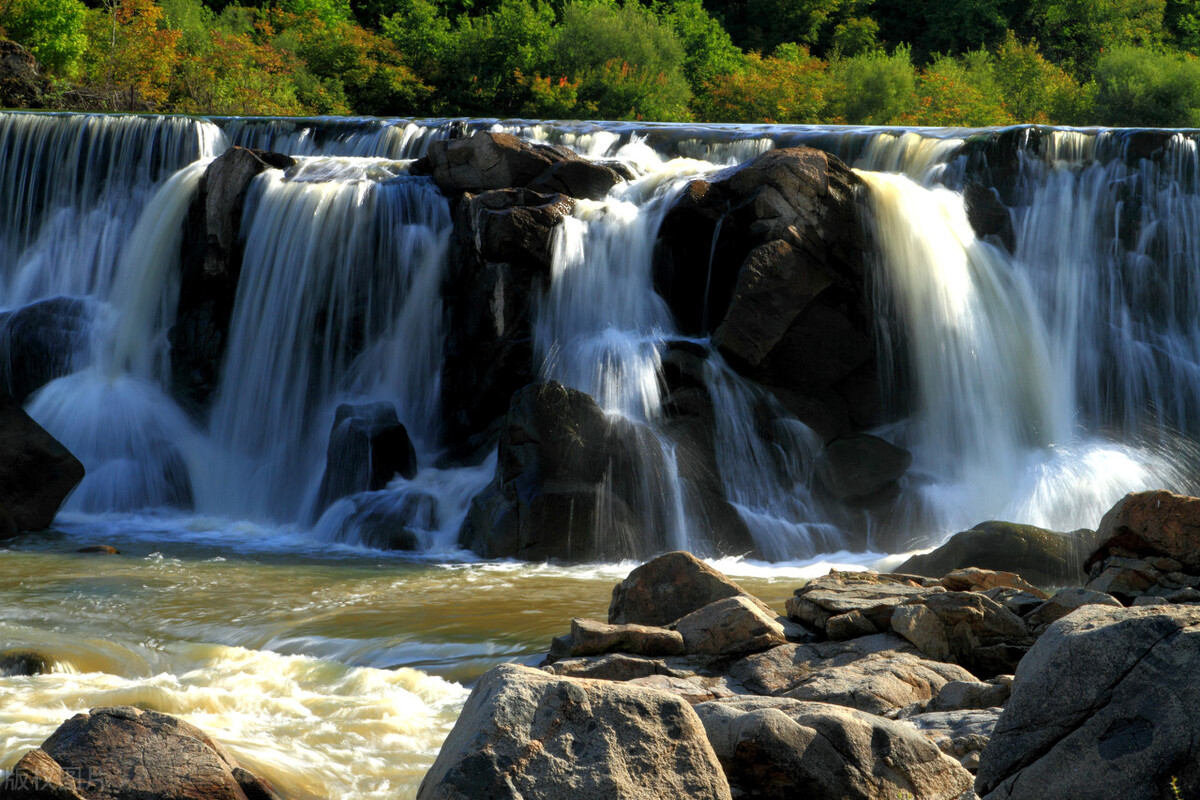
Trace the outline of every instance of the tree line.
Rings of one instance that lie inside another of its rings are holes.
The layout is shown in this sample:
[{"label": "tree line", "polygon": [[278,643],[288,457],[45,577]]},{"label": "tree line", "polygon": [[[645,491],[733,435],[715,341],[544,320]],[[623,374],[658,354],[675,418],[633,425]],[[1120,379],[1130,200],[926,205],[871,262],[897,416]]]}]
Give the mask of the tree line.
[{"label": "tree line", "polygon": [[449,116],[982,126],[1033,123],[1200,127],[1200,0],[262,0],[246,6],[227,0],[0,0],[0,33],[30,49],[53,80],[51,104],[65,108],[178,112],[203,114]]}]

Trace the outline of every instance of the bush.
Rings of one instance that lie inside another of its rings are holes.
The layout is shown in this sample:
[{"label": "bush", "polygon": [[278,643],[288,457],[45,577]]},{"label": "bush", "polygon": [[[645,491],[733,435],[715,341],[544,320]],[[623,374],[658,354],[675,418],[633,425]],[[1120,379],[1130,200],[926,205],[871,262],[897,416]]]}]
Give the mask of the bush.
[{"label": "bush", "polygon": [[15,0],[6,6],[0,5],[4,12],[0,20],[0,25],[10,38],[28,48],[42,65],[53,72],[64,75],[73,73],[87,46],[85,27],[87,8],[78,0]]},{"label": "bush", "polygon": [[1042,124],[1087,124],[1094,121],[1095,83],[1081,84],[1060,68],[1052,64],[1041,55],[1035,43],[1020,43],[1010,30],[995,51],[993,76],[1000,87],[1005,105],[1015,122]]},{"label": "bush", "polygon": [[825,99],[826,74],[824,62],[810,56],[807,49],[794,45],[784,45],[779,48],[774,56],[764,59],[757,53],[746,55],[744,67],[737,72],[716,77],[704,84],[694,101],[694,108],[699,119],[714,122],[819,123]]},{"label": "bush", "polygon": [[1102,55],[1096,63],[1095,78],[1097,86],[1096,109],[1097,121],[1102,124],[1118,126],[1173,127],[1200,127],[1200,61],[1189,55],[1167,53],[1139,47],[1125,46],[1113,48]]},{"label": "bush", "polygon": [[1004,105],[1001,90],[994,76],[994,65],[987,51],[977,50],[957,58],[939,55],[924,71],[919,80],[921,106],[917,121],[922,125],[982,127],[1012,124],[1013,118]]},{"label": "bush", "polygon": [[916,90],[917,76],[907,47],[899,45],[891,55],[878,51],[831,61],[829,66],[830,94],[826,115],[827,121],[852,124],[891,125],[912,123],[919,106]]}]

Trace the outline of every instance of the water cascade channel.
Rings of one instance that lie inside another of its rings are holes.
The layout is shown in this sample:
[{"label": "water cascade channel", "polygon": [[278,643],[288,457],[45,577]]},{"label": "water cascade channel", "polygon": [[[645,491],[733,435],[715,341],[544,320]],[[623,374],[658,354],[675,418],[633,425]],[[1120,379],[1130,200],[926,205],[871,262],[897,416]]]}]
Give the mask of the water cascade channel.
[{"label": "water cascade channel", "polygon": [[[0,384],[86,465],[87,474],[47,533],[24,534],[0,548],[0,647],[37,648],[56,662],[50,675],[0,678],[0,775],[72,713],[99,705],[140,704],[187,718],[224,742],[240,760],[295,798],[412,797],[476,676],[500,660],[534,661],[571,616],[604,616],[609,589],[636,558],[683,548],[713,560],[766,600],[782,600],[798,578],[837,566],[880,567],[990,518],[1068,531],[1092,526],[1123,493],[1153,487],[1194,493],[1200,422],[1200,161],[1195,133],[1035,128],[972,130],[426,120],[178,118],[0,112]],[[475,131],[496,131],[567,148],[632,174],[602,199],[576,201],[554,230],[545,285],[532,300],[528,350],[534,376],[585,393],[637,446],[604,476],[591,524],[604,544],[598,564],[565,565],[482,559],[460,545],[460,529],[504,462],[494,436],[465,445],[447,433],[445,390],[455,209],[431,180],[409,169],[433,142]],[[912,453],[911,466],[885,501],[849,505],[830,498],[822,471],[823,437],[678,319],[655,285],[658,230],[689,185],[773,149],[803,144],[839,156],[860,178],[878,393],[885,403],[869,432]],[[173,353],[189,216],[209,164],[236,144],[291,155],[293,166],[264,171],[249,184],[240,225],[241,270],[217,374],[201,404],[181,390]],[[327,450],[343,404],[392,411],[411,437],[416,470],[366,490],[328,497]],[[706,395],[715,471],[703,486],[694,477],[695,444],[680,431],[665,374],[694,362],[687,386]],[[980,191],[999,203],[1009,220],[1003,231],[980,237],[970,217]],[[745,549],[730,553],[712,516],[715,495],[747,537]],[[401,519],[408,538],[402,552],[383,547],[379,521]],[[74,551],[87,544],[113,544],[122,555],[96,559]],[[33,351],[51,378],[26,387]]]}]

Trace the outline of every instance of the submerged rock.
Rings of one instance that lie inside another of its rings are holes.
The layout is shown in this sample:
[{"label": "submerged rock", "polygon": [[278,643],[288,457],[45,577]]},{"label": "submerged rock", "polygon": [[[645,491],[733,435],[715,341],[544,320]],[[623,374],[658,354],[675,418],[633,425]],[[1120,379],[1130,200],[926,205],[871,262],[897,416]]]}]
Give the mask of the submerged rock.
[{"label": "submerged rock", "polygon": [[657,798],[684,800],[729,799],[730,789],[698,717],[687,702],[670,693],[605,681],[554,678],[539,670],[505,664],[490,671],[480,679],[418,792],[418,800],[475,800],[492,797],[598,800]]},{"label": "submerged rock", "polygon": [[28,396],[47,383],[74,371],[76,355],[85,351],[91,341],[92,304],[88,301],[69,297],[58,297],[36,302],[12,311],[0,313],[0,386],[18,402],[23,404]]},{"label": "submerged rock", "polygon": [[8,394],[0,393],[0,507],[12,521],[7,530],[0,528],[0,538],[15,534],[17,530],[37,531],[49,527],[63,502],[85,475],[84,467],[70,452],[39,425]]},{"label": "submerged rock", "polygon": [[392,404],[383,402],[366,404],[342,404],[338,406],[330,432],[325,469],[318,494],[317,515],[336,499],[360,492],[382,490],[396,474],[408,479],[415,477],[418,465],[416,453],[407,431]]},{"label": "submerged rock", "polygon": [[95,709],[75,716],[61,725],[41,746],[22,757],[0,789],[0,797],[9,800],[174,800],[202,797],[206,800],[275,800],[279,798],[269,784],[240,767],[221,745],[197,728],[170,715],[124,706]]},{"label": "submerged rock", "polygon": [[51,671],[54,663],[51,657],[41,652],[34,650],[7,650],[0,653],[0,676],[29,676],[45,674]]},{"label": "submerged rock", "polygon": [[976,791],[987,800],[1018,800],[1022,798],[1085,797],[1097,800],[1145,800],[1173,796],[1171,780],[1177,780],[1178,796],[1191,797],[1200,792],[1200,688],[1194,678],[1195,665],[1200,662],[1200,607],[1164,606],[1129,609],[1095,605],[1081,608],[1050,626],[1018,667],[1010,699],[981,758]]}]

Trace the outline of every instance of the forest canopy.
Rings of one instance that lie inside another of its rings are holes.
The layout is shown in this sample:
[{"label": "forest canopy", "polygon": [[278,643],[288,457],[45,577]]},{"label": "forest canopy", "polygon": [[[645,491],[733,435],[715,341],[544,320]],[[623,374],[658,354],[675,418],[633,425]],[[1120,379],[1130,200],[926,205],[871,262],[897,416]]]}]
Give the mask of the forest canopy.
[{"label": "forest canopy", "polygon": [[53,82],[46,104],[60,108],[177,112],[198,114],[462,116],[729,122],[823,123],[981,126],[1026,123],[1174,126],[1200,126],[1200,0],[263,0],[246,6],[229,0],[0,0],[0,34],[28,48]]}]

